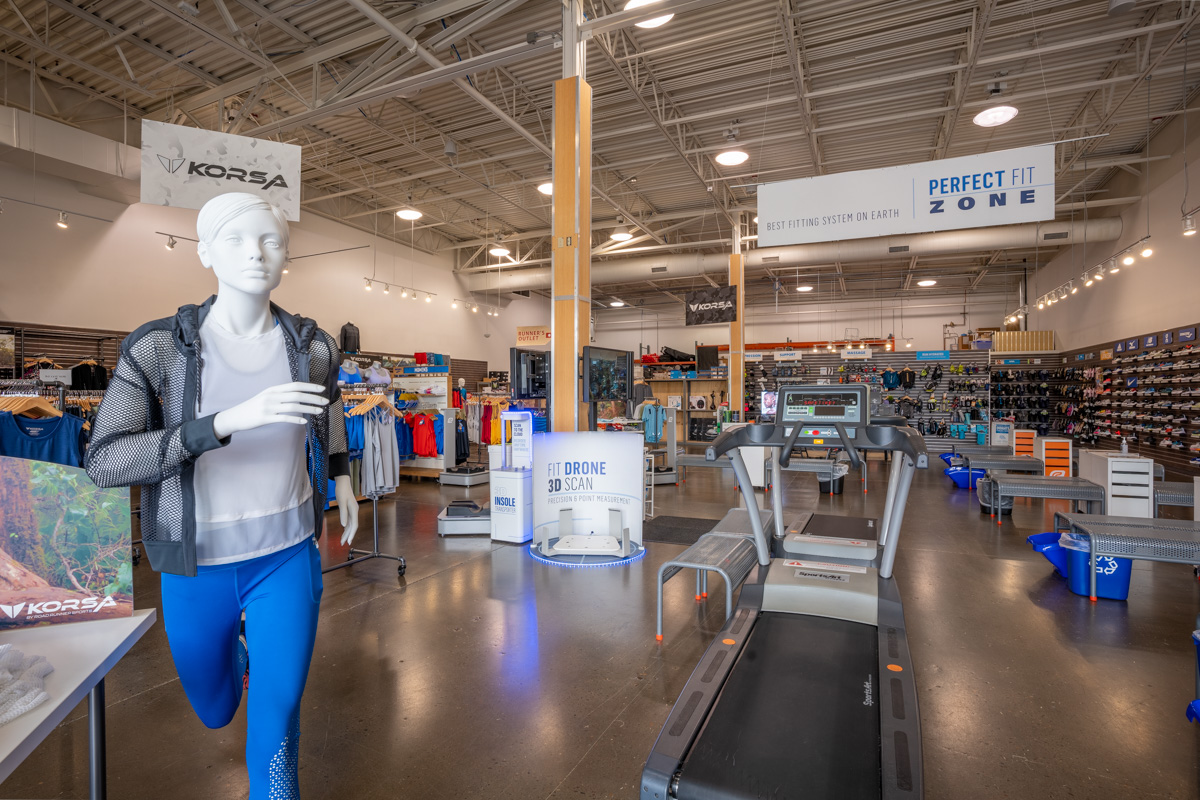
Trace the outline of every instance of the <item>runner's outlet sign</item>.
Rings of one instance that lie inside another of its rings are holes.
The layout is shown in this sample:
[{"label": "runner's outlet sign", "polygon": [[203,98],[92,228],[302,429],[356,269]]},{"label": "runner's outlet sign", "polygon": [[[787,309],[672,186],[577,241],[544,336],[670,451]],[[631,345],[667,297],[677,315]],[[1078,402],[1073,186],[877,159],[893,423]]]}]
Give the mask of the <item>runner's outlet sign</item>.
[{"label": "runner's outlet sign", "polygon": [[281,208],[289,221],[299,220],[301,146],[146,120],[142,120],[141,203],[198,209],[215,196],[230,192],[247,192],[260,195],[269,202]]},{"label": "runner's outlet sign", "polygon": [[735,322],[737,318],[737,286],[710,288],[687,293],[685,297],[686,307],[685,322],[686,326],[702,325]]},{"label": "runner's outlet sign", "polygon": [[758,246],[769,247],[918,233],[1050,220],[1054,219],[1054,145],[1043,145],[909,165],[815,177],[762,185],[758,190],[759,204]]}]

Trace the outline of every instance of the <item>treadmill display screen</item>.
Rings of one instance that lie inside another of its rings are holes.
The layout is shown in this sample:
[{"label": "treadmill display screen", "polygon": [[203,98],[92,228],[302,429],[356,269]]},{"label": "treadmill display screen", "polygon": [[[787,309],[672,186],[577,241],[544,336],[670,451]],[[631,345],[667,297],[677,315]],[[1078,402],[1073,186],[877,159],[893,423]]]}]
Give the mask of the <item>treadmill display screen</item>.
[{"label": "treadmill display screen", "polygon": [[830,389],[815,388],[784,389],[780,404],[782,408],[782,421],[798,421],[859,423],[864,422],[864,393],[858,390]]}]

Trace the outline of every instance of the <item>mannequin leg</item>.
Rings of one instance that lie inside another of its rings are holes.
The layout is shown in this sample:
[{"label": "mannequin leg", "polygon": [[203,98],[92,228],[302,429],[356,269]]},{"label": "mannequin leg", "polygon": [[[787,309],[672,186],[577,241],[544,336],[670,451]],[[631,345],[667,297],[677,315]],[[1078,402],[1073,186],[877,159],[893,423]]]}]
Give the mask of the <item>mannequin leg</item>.
[{"label": "mannequin leg", "polygon": [[164,622],[172,655],[185,692],[198,717],[208,728],[219,728],[228,724],[236,712],[241,700],[245,665],[238,642],[241,608],[235,584],[235,570],[231,568],[201,569],[196,577],[162,574],[161,582]]},{"label": "mannequin leg", "polygon": [[279,554],[287,560],[279,561],[270,556],[255,561],[269,562],[243,572],[239,582],[246,613],[246,633],[252,662],[248,704],[247,760],[252,800],[293,800],[299,798],[298,766],[299,720],[300,705],[313,651],[322,586],[319,554],[312,540]]}]

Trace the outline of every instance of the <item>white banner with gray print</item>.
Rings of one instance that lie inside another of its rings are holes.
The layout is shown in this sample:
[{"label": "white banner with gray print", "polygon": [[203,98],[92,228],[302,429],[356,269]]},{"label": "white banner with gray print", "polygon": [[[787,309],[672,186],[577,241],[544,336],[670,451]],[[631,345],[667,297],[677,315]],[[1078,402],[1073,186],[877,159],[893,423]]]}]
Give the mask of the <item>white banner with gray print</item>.
[{"label": "white banner with gray print", "polygon": [[1041,221],[1054,219],[1054,145],[1041,145],[929,162],[764,184],[758,188],[758,247],[768,247],[845,240]]},{"label": "white banner with gray print", "polygon": [[211,198],[227,192],[247,192],[258,194],[283,210],[288,221],[299,220],[301,153],[300,146],[153,121],[143,120],[141,154],[141,203],[199,209]]}]

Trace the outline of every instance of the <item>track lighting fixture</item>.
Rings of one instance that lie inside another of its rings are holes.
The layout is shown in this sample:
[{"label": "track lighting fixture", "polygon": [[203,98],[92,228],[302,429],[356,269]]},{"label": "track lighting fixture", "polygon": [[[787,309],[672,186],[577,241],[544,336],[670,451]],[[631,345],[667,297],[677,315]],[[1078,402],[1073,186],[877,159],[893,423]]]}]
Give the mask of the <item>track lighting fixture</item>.
[{"label": "track lighting fixture", "polygon": [[[288,266],[285,266],[282,271],[282,274],[289,274],[289,270],[290,271]],[[386,290],[385,288],[385,292],[386,294]]]},{"label": "track lighting fixture", "polygon": [[1067,298],[1067,289],[1064,287],[1060,287],[1059,294],[1059,300],[1063,300]]},{"label": "track lighting fixture", "polygon": [[1045,303],[1044,299],[1039,299],[1038,306],[1038,310],[1043,310],[1045,307]]},{"label": "track lighting fixture", "polygon": [[432,296],[431,294],[427,294],[425,298],[425,302],[427,303],[431,303],[432,301]]},{"label": "track lighting fixture", "polygon": [[473,313],[477,313],[478,311],[478,306],[476,305],[474,305],[471,310]]},{"label": "track lighting fixture", "polygon": [[1087,277],[1084,283],[1085,287],[1090,287],[1092,286],[1094,282],[1092,278],[1091,277]]},{"label": "track lighting fixture", "polygon": [[911,348],[912,346],[912,339],[908,339],[907,338],[905,347],[907,348]]},{"label": "track lighting fixture", "polygon": [[177,241],[170,235],[164,249],[171,251],[176,247]]},{"label": "track lighting fixture", "polygon": [[1072,295],[1078,293],[1078,287],[1074,285],[1073,281],[1069,283],[1069,291]]},{"label": "track lighting fixture", "polygon": [[1183,218],[1183,236],[1192,236],[1196,234],[1197,228],[1194,216],[1190,214]]},{"label": "track lighting fixture", "polygon": [[62,229],[67,229],[69,226],[66,213],[60,210],[58,219],[56,223],[57,226]]},{"label": "track lighting fixture", "polygon": [[1122,263],[1126,266],[1131,266],[1135,263],[1135,259],[1133,255],[1128,254],[1122,259]]},{"label": "track lighting fixture", "polygon": [[452,301],[452,309],[456,309],[458,308],[458,304],[457,300],[453,300],[455,301]]},{"label": "track lighting fixture", "polygon": [[1154,251],[1151,247],[1147,246],[1141,251],[1140,255],[1144,258],[1149,258],[1152,256]]},{"label": "track lighting fixture", "polygon": [[390,294],[390,287],[388,284],[384,284],[383,294]]},{"label": "track lighting fixture", "polygon": [[372,285],[370,280],[366,280],[365,283],[365,291],[369,292],[372,291]]}]

